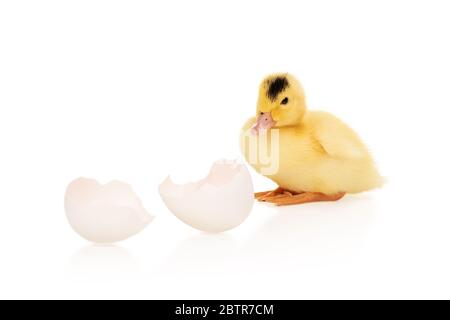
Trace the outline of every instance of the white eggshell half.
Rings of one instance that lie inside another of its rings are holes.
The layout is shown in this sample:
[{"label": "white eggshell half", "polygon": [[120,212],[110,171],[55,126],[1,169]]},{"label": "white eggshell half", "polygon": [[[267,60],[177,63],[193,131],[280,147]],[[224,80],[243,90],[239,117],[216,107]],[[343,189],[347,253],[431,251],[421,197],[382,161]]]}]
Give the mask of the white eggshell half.
[{"label": "white eggshell half", "polygon": [[149,215],[143,207],[141,202],[128,184],[117,181],[113,181],[105,185],[101,185],[96,181],[91,179],[79,178],[70,183],[67,188],[65,196],[65,209],[67,218],[71,226],[79,235],[88,240],[97,243],[112,243],[124,240],[138,233],[152,221],[153,217]]},{"label": "white eggshell half", "polygon": [[253,186],[250,174],[245,166],[234,162],[218,161],[213,165],[209,174],[206,178],[197,182],[180,185],[173,183],[169,177],[160,185],[159,190],[161,196],[168,209],[179,219],[189,225],[197,229],[208,232],[222,232],[235,228],[245,221],[249,215],[254,202]]}]

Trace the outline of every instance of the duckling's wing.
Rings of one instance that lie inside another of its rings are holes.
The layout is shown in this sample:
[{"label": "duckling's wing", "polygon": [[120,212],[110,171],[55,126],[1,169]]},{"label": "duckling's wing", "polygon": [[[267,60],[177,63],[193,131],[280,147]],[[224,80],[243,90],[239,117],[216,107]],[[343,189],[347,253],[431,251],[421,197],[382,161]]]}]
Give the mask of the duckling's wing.
[{"label": "duckling's wing", "polygon": [[356,133],[351,128],[338,118],[331,114],[323,112],[313,112],[310,117],[310,124],[313,130],[314,139],[320,144],[323,149],[330,157],[341,158],[356,159],[365,157],[368,153],[364,144]]}]

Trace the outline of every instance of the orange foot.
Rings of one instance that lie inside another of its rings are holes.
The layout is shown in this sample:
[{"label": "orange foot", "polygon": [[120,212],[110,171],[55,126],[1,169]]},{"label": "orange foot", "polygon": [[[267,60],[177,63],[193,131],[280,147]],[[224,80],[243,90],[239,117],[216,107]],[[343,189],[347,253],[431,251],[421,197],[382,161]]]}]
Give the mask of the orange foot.
[{"label": "orange foot", "polygon": [[344,197],[345,193],[341,192],[334,194],[325,194],[317,192],[303,192],[299,193],[286,190],[278,186],[277,190],[255,193],[255,197],[258,201],[265,202],[273,203],[278,206],[298,204],[313,202],[326,201],[336,201]]}]

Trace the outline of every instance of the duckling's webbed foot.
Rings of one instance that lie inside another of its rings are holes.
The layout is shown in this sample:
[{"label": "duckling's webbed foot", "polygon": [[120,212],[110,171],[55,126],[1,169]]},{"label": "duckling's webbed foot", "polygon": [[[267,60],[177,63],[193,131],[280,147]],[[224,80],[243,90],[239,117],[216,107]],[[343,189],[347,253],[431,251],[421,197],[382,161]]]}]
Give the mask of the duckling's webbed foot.
[{"label": "duckling's webbed foot", "polygon": [[300,204],[312,202],[327,201],[336,201],[340,199],[345,196],[345,192],[341,192],[334,194],[325,194],[316,192],[312,192],[294,193],[288,192],[284,191],[286,192],[276,194],[278,195],[262,197],[262,200],[257,200],[261,201],[273,203],[278,206]]},{"label": "duckling's webbed foot", "polygon": [[284,189],[280,187],[277,188],[277,189],[270,191],[261,192],[255,193],[255,199],[262,202],[272,202],[272,200],[273,200],[287,196],[292,196],[298,193],[294,193],[290,191]]}]

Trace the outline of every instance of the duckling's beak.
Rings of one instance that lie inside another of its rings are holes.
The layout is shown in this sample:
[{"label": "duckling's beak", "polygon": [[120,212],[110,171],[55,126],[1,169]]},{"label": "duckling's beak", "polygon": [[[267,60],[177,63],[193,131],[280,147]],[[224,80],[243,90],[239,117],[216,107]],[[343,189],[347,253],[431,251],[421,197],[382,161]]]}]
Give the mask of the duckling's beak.
[{"label": "duckling's beak", "polygon": [[257,134],[261,131],[269,130],[270,129],[276,125],[276,121],[274,121],[272,117],[271,112],[261,112],[256,121],[256,122],[251,129],[252,134]]}]

